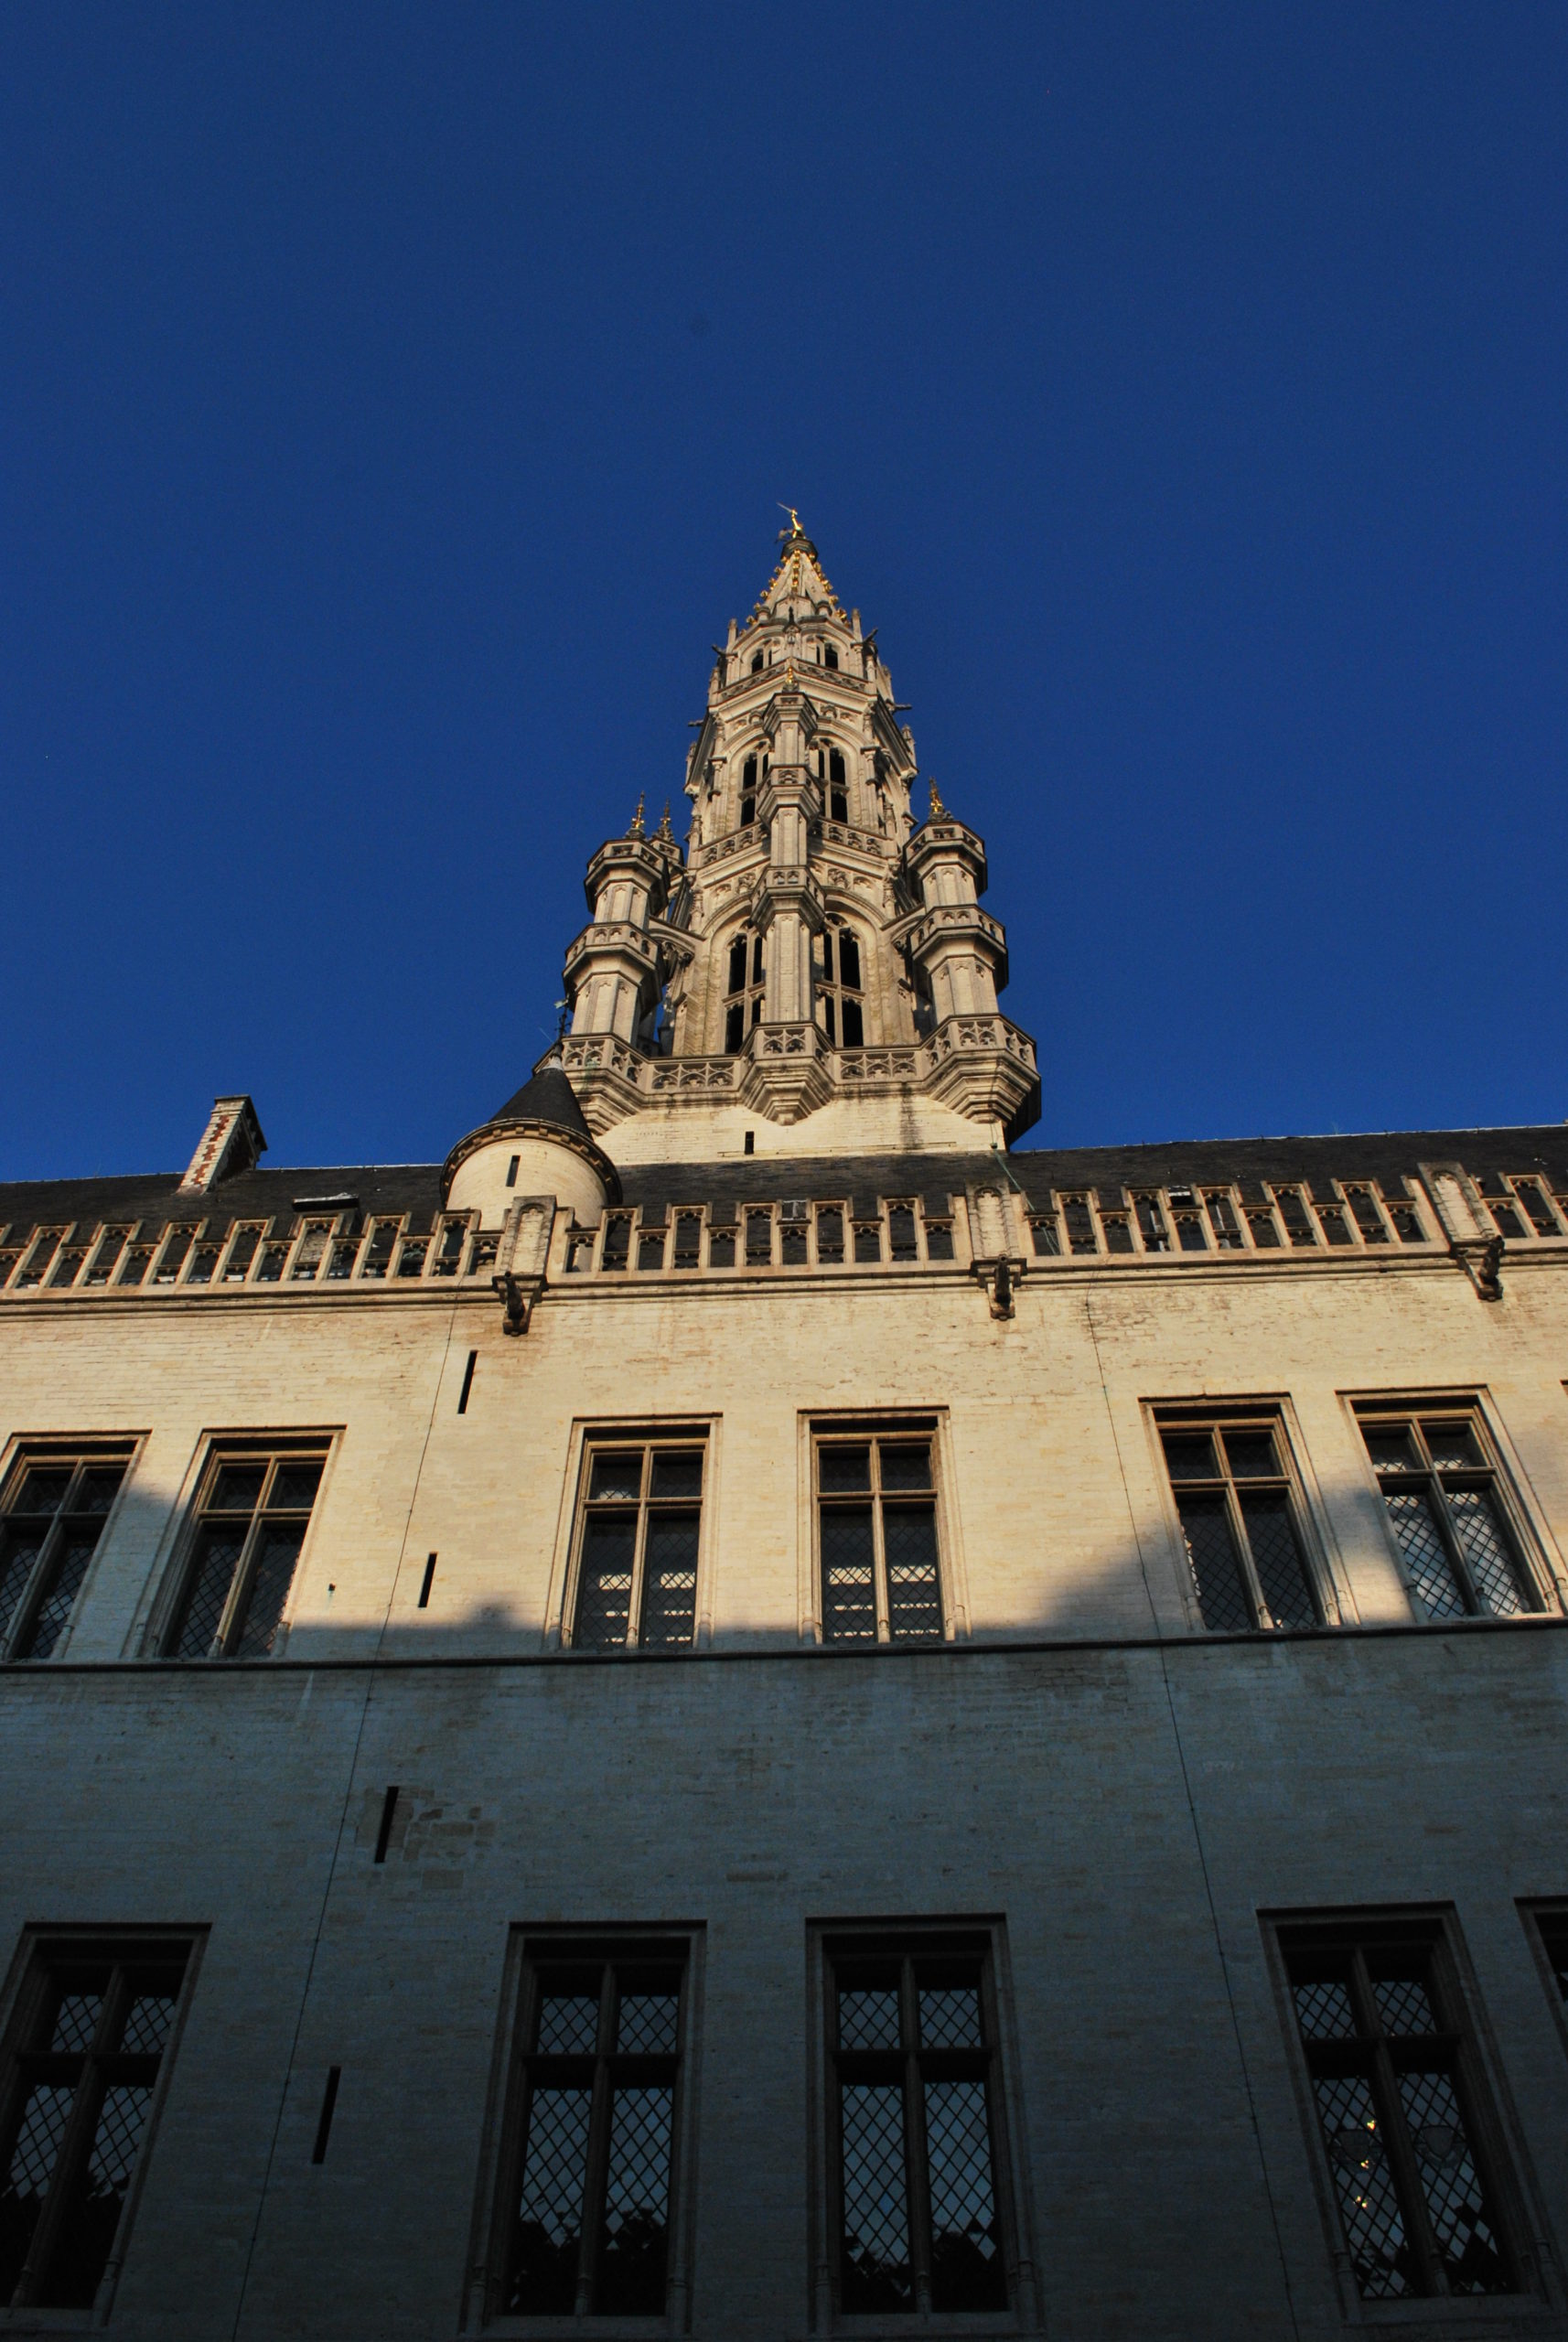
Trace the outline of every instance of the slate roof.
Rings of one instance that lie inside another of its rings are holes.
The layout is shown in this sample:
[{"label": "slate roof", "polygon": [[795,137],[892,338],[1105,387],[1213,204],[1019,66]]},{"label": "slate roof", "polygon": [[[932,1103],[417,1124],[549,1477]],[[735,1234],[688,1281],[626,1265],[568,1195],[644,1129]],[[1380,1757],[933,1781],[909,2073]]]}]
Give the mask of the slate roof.
[{"label": "slate roof", "polygon": [[592,1135],[568,1077],[559,1065],[548,1065],[533,1075],[491,1119],[496,1122],[533,1121],[559,1127],[583,1138],[591,1140]]},{"label": "slate roof", "polygon": [[[1016,1151],[1002,1158],[983,1149],[961,1154],[902,1152],[848,1156],[761,1156],[621,1168],[625,1202],[658,1212],[676,1204],[725,1206],[794,1198],[816,1201],[921,1196],[936,1209],[969,1183],[1008,1176],[1032,1202],[1045,1203],[1053,1191],[1208,1184],[1370,1179],[1394,1194],[1421,1162],[1459,1161],[1477,1179],[1506,1172],[1544,1171],[1556,1192],[1568,1196],[1568,1125],[1555,1124],[1501,1128],[1182,1142],[1115,1148]],[[440,1205],[440,1165],[253,1168],[222,1181],[206,1195],[179,1192],[179,1172],[0,1185],[0,1221],[12,1224],[276,1218],[285,1221],[308,1206],[352,1197],[364,1213],[409,1214],[414,1230],[428,1230]],[[536,1086],[531,1082],[503,1112],[510,1118]]]}]

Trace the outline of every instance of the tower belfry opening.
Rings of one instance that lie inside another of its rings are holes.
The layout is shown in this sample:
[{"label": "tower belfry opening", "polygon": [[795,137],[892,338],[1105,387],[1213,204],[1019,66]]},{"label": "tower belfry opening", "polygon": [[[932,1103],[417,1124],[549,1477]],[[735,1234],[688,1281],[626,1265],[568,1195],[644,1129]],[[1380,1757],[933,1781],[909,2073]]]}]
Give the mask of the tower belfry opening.
[{"label": "tower belfry opening", "polygon": [[898,1140],[950,1148],[1011,1142],[1036,1118],[1039,1091],[1033,1042],[998,1007],[1007,973],[1004,928],[980,903],[987,883],[983,843],[932,795],[925,819],[917,818],[917,751],[875,639],[840,602],[815,545],[791,511],[773,571],[746,620],[728,624],[686,766],[691,833],[682,849],[666,828],[650,839],[639,823],[598,849],[586,876],[589,923],[570,946],[564,969],[572,1018],[561,1056],[596,1137],[617,1128],[616,1152],[689,1154],[723,1140],[725,1121],[762,1118],[780,1130],[825,1114],[813,1144],[875,1145]]}]

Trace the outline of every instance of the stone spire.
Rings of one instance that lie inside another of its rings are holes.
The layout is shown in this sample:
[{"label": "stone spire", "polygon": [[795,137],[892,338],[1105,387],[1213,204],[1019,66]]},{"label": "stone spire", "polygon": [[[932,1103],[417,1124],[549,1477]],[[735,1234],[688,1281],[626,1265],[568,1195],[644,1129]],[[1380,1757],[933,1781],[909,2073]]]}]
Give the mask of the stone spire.
[{"label": "stone spire", "polygon": [[669,1150],[689,1155],[725,1143],[725,1117],[789,1126],[824,1113],[822,1145],[962,1144],[1015,1135],[1034,1119],[1039,1098],[1032,1043],[999,1014],[996,994],[1007,979],[1004,930],[978,904],[986,881],[983,845],[931,794],[927,822],[913,819],[916,749],[873,635],[840,603],[813,543],[791,509],[777,562],[749,617],[727,627],[686,768],[693,823],[684,854],[665,822],[649,837],[639,812],[628,833],[600,847],[586,875],[590,922],[568,950],[564,976],[573,1015],[564,1059],[594,1132],[618,1129],[617,1149],[662,1146],[651,1125],[669,1126]]}]

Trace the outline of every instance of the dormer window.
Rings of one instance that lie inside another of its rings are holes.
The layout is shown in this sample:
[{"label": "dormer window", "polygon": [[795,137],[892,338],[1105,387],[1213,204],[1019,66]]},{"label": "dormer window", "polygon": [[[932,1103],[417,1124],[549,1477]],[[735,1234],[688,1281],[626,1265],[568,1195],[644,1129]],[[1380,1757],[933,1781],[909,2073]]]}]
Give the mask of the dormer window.
[{"label": "dormer window", "polygon": [[842,926],[823,930],[821,998],[823,1028],[830,1045],[859,1049],[865,1042],[860,953],[857,938],[850,929]]}]

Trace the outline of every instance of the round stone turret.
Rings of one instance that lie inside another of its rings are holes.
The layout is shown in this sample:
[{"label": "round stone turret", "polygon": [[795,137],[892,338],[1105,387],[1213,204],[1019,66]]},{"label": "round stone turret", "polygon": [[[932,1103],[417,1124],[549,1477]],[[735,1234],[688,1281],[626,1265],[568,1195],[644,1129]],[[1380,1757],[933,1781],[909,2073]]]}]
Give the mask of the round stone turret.
[{"label": "round stone turret", "polygon": [[459,1142],[446,1160],[442,1181],[443,1207],[454,1210],[478,1209],[483,1226],[499,1226],[510,1206],[520,1198],[551,1196],[583,1225],[596,1221],[608,1202],[619,1202],[621,1187],[614,1166],[596,1144],[567,1076],[558,1064],[547,1064],[483,1125]]}]

